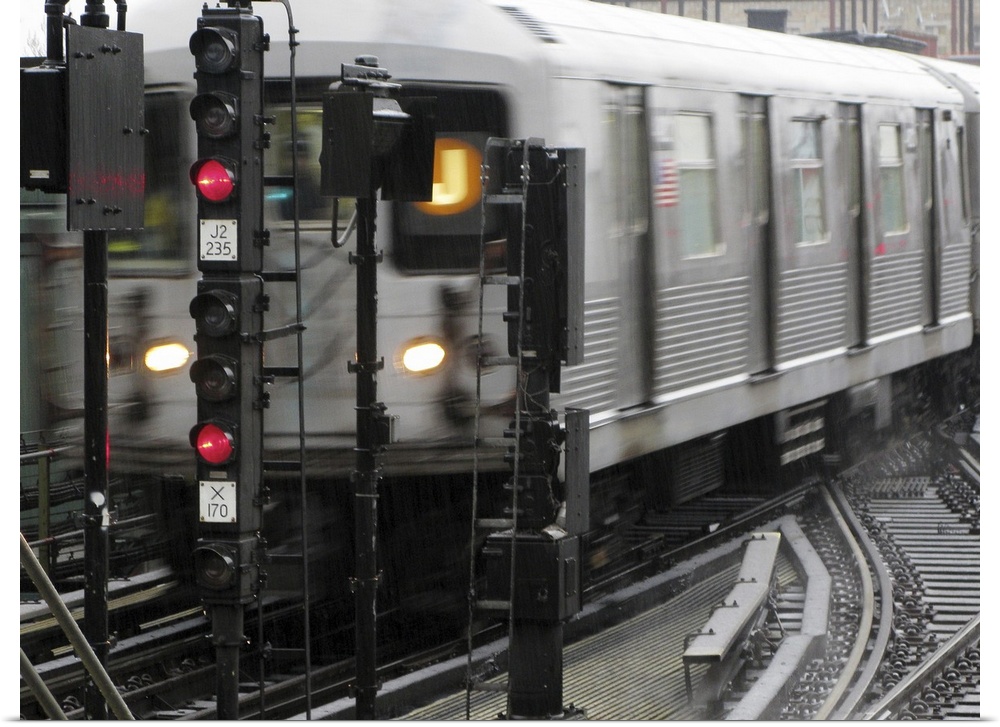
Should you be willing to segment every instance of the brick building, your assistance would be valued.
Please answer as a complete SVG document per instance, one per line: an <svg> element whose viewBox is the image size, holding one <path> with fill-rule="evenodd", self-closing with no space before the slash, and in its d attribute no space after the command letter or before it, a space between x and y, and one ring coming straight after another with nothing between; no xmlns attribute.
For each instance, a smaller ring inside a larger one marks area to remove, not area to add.
<svg viewBox="0 0 1000 727"><path fill-rule="evenodd" d="M891 35L924 43L921 53L941 57L964 56L978 56L980 45L980 0L597 0L658 12L664 12L732 24L779 29L796 34L828 33L838 31L856 31Z"/></svg>

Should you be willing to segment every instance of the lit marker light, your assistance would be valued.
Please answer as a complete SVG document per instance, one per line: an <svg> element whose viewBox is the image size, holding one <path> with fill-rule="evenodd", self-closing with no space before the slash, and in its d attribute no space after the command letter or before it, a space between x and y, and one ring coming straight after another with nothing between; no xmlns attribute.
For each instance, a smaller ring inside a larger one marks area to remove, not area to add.
<svg viewBox="0 0 1000 727"><path fill-rule="evenodd" d="M481 178L482 156L480 152L468 143L452 138L437 138L435 144L432 195L431 201L415 203L416 207L425 214L442 216L456 214L466 211L479 203L481 199Z"/></svg>
<svg viewBox="0 0 1000 727"><path fill-rule="evenodd" d="M161 373L178 369L184 366L192 355L188 348L179 343L167 343L153 346L147 350L144 356L144 363L147 369L153 372Z"/></svg>
<svg viewBox="0 0 1000 727"><path fill-rule="evenodd" d="M231 433L214 423L208 423L200 426L194 434L192 443L200 457L209 464L220 465L229 461L234 452L234 439Z"/></svg>
<svg viewBox="0 0 1000 727"><path fill-rule="evenodd" d="M236 181L234 172L226 165L216 159L209 159L196 161L191 170L191 180L202 198L211 202L223 202L231 196L235 188Z"/></svg>
<svg viewBox="0 0 1000 727"><path fill-rule="evenodd" d="M404 348L399 360L402 366L407 372L417 374L429 373L440 367L446 356L446 350L437 342L424 339L408 343Z"/></svg>

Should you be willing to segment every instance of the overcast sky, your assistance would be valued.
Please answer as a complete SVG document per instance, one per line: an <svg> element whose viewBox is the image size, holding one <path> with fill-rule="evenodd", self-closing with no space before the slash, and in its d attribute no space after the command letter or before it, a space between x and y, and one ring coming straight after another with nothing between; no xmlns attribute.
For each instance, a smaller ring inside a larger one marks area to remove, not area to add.
<svg viewBox="0 0 1000 727"><path fill-rule="evenodd" d="M45 55L45 0L20 0L20 22L21 30L19 48L19 55ZM200 11L201 4L190 0L127 0L127 8L132 8L140 4L151 2L175 3L181 6L190 6L194 8L193 17L197 16ZM86 6L86 0L69 0L66 5L66 11L78 20ZM116 21L117 5L115 0L104 0L105 11L111 17L111 27L115 27ZM32 35L36 39L37 47L33 49L29 47L29 39Z"/></svg>

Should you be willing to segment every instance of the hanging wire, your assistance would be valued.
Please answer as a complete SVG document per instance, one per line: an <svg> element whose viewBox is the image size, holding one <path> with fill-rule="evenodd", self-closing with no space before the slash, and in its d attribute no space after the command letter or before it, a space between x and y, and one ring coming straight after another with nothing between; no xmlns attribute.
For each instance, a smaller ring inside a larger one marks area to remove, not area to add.
<svg viewBox="0 0 1000 727"><path fill-rule="evenodd" d="M518 527L518 490L520 478L520 449L522 418L522 410L526 407L525 398L527 394L527 378L523 370L523 340L525 313L525 295L527 204L530 181L530 171L528 139L522 141L521 188L522 186L519 285L517 352L517 385L515 393L515 418L514 461L512 487L512 521L510 581L509 586L508 643L508 664L512 663L514 657L511 652L514 642L514 601L516 574L516 547ZM506 696L506 706L507 716L511 714L511 697L510 682L508 677Z"/></svg>
<svg viewBox="0 0 1000 727"><path fill-rule="evenodd" d="M521 143L522 153L521 176L521 240L519 290L515 409L514 465L511 483L512 505L511 563L508 608L508 663L513 642L514 620L513 616L514 586L516 577L515 562L518 502L517 496L520 473L520 444L521 416L527 394L527 379L523 369L523 327L525 300L524 281L526 265L525 245L528 187L530 183L530 169L528 155L528 140ZM484 164L481 179L483 189L480 244L479 324L477 342L477 373L473 461L473 479L470 539L466 684L466 720L471 720L471 696L473 688L473 626L476 597L475 584L475 525L478 506L479 454L481 411L481 387L483 348L484 293L486 276L485 263L485 231L487 188L489 167ZM511 710L509 680L506 691L506 708L508 715ZM488 150L493 138L487 141Z"/></svg>
<svg viewBox="0 0 1000 727"><path fill-rule="evenodd" d="M474 421L473 474L472 487L469 553L470 553L469 572L467 645L466 684L466 721L471 720L472 668L473 660L473 630L476 595L475 584L475 557L476 519L478 504L479 449L481 409L481 389L483 346L484 295L486 234L486 193L489 171L488 165L481 166L481 187L484 191L481 200L480 260L479 269L479 306L476 367L476 393Z"/></svg>
<svg viewBox="0 0 1000 727"><path fill-rule="evenodd" d="M298 153L297 100L297 82L295 64L298 29L294 26L292 10L289 0L262 0L279 2L284 6L288 20L290 100L292 167L293 238L295 274L296 332L298 367L298 407L300 486L300 520L302 557L304 654L304 683L307 720L311 719L312 700L311 695L311 642L308 540L307 501L307 485L305 467L305 453L304 374L304 355L302 309L302 272L300 234ZM263 714L263 676L261 682L261 714ZM262 610L258 622L262 631L263 617ZM259 641L263 645L263 633Z"/></svg>

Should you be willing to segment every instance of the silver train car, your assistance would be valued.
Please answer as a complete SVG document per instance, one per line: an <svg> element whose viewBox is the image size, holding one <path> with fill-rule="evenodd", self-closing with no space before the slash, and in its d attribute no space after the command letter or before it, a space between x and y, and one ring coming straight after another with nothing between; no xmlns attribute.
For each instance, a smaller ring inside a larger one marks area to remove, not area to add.
<svg viewBox="0 0 1000 727"><path fill-rule="evenodd" d="M839 448L851 432L884 430L921 396L961 385L968 377L963 361L978 363L978 68L870 48L661 15L578 0L306 1L295 5L298 143L292 150L286 11L279 3L256 3L272 42L265 59L272 148L265 155L268 174L289 174L293 151L300 155L299 211L303 266L307 472L321 478L347 478L354 464L355 378L346 367L355 352L353 238L341 249L331 245L332 199L318 194L322 94L356 56L374 54L406 94L437 97L434 199L426 203L379 202L378 348L386 363L378 378L378 395L392 418L392 439L384 458L387 478L469 472L474 434L480 243L485 239L487 264L502 259L504 234L500 219L482 215L480 171L486 139L540 137L548 146L586 149L584 363L565 369L553 407L590 410L590 471L598 473L650 458L663 468L662 491L643 496L667 506L721 486L736 459L765 457L775 474ZM195 420L195 392L188 375L194 349L189 303L196 291L195 196L187 176L197 145L188 109L194 90L190 37L197 19L171 2L130 8L128 28L145 36L148 143L145 230L113 236L110 247L111 454L113 472L130 475L194 472L188 433ZM271 187L266 193L266 270L293 267L291 190ZM278 457L298 449L296 384L274 383L264 421L267 450ZM514 383L510 370L484 371L479 409L485 436L509 426ZM46 410L67 420L82 407L82 386L64 365L44 367ZM487 295L483 347L505 348L505 291ZM295 320L292 288L269 282L268 327ZM435 367L412 371L405 353L415 346L429 346L441 355ZM293 364L294 339L266 343L268 365ZM55 347L69 361L79 337L66 335ZM342 200L338 225L344 230L352 206ZM500 458L484 464L501 471Z"/></svg>

